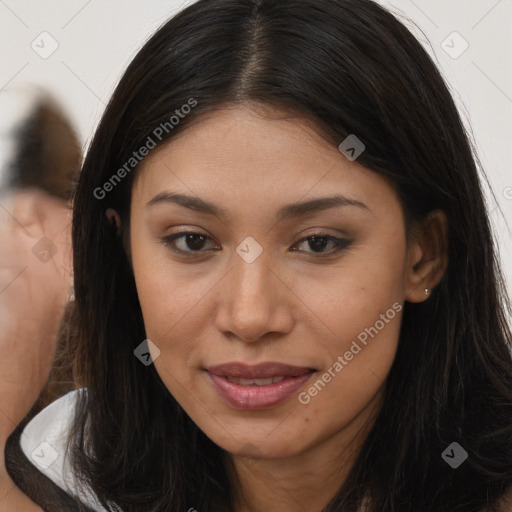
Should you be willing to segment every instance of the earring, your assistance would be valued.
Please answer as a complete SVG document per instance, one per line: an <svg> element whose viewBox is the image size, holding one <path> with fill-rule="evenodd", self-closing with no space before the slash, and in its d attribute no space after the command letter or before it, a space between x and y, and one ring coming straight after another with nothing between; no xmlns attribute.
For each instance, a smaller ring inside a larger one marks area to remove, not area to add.
<svg viewBox="0 0 512 512"><path fill-rule="evenodd" d="M431 291L429 288L425 288L425 290L424 290L426 295L429 295Z"/></svg>

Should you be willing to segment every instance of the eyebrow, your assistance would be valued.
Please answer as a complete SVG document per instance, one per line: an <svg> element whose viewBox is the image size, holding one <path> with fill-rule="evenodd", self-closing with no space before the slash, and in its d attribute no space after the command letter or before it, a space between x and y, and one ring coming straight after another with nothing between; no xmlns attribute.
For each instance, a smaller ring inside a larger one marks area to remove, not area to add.
<svg viewBox="0 0 512 512"><path fill-rule="evenodd" d="M353 206L370 211L368 207L363 203L357 200L351 199L341 195L336 195L329 197L324 197L302 202L295 203L284 206L278 210L276 217L279 221L295 218L309 214L318 212L337 207ZM224 219L229 215L223 208L208 201L192 196L182 194L167 192L161 192L154 197L147 203L146 207L150 207L159 204L176 204L186 208L206 214L214 215Z"/></svg>

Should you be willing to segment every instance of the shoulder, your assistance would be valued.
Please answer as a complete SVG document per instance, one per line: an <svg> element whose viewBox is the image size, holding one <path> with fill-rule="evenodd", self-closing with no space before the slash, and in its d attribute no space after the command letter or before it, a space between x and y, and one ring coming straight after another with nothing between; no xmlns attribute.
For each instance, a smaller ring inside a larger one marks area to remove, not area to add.
<svg viewBox="0 0 512 512"><path fill-rule="evenodd" d="M70 465L68 453L68 436L73 420L78 395L87 391L83 389L73 391L60 398L41 411L29 421L21 423L7 441L5 452L6 468L14 483L30 498L45 510L52 511L73 511L84 510L101 512L105 510L98 502L93 492L78 485Z"/></svg>

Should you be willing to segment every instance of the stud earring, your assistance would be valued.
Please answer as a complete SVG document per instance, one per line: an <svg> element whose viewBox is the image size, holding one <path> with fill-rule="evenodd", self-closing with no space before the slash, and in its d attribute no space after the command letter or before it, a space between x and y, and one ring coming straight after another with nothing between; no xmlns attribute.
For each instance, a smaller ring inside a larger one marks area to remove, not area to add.
<svg viewBox="0 0 512 512"><path fill-rule="evenodd" d="M429 288L425 288L425 290L424 290L426 295L429 295L431 291Z"/></svg>

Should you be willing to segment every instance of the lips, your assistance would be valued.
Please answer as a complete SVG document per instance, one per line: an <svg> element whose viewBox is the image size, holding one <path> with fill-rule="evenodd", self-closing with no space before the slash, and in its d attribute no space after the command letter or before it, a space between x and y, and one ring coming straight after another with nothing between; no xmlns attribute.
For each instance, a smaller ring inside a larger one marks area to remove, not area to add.
<svg viewBox="0 0 512 512"><path fill-rule="evenodd" d="M228 363L207 368L207 373L216 390L230 407L240 410L250 410L267 408L280 404L301 387L311 376L315 370L311 368L292 366L284 364L271 362L251 366L241 363Z"/></svg>

